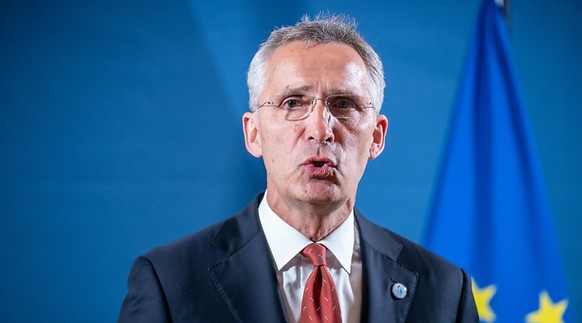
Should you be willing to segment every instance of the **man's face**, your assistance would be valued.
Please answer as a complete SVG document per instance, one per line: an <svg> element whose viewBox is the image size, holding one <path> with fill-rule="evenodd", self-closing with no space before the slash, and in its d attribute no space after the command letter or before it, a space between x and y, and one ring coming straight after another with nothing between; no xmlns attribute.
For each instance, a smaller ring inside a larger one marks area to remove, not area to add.
<svg viewBox="0 0 582 323"><path fill-rule="evenodd" d="M282 202L289 206L299 203L338 207L348 202L353 207L357 187L369 159L375 159L383 150L387 124L385 116L376 114L372 108L365 109L359 119L348 122L336 119L324 106L323 100L317 100L313 111L307 118L297 121L288 121L277 107L269 106L263 107L254 113L246 113L243 118L246 145L249 152L256 157L263 157L267 173L267 188L269 192L269 204L273 205ZM306 48L302 42L292 42L277 49L267 64L264 88L260 95L260 103L268 101L280 102L289 96L296 95L323 98L335 94L349 94L370 100L370 79L363 61L354 49L344 44L321 44Z"/></svg>

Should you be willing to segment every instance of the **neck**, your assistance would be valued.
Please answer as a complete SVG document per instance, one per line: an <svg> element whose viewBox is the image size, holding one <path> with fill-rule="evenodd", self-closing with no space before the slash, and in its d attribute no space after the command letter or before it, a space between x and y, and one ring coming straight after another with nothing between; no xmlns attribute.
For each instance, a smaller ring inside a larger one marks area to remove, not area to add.
<svg viewBox="0 0 582 323"><path fill-rule="evenodd" d="M267 200L271 208L280 218L314 242L320 241L327 236L343 223L347 219L353 208L353 200L349 199L340 203L336 203L316 204L304 202L290 202L267 196Z"/></svg>

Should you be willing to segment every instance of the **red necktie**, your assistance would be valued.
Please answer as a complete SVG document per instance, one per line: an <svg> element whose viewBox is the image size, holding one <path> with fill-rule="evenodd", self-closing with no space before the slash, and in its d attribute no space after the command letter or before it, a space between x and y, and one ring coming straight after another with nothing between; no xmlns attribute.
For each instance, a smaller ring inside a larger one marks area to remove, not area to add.
<svg viewBox="0 0 582 323"><path fill-rule="evenodd" d="M326 251L325 246L314 243L312 243L303 249L302 255L306 257L314 264L314 268L307 280L302 301L300 323L317 323L321 322L330 323L342 323L341 312L334 282L332 277L328 270L325 259Z"/></svg>

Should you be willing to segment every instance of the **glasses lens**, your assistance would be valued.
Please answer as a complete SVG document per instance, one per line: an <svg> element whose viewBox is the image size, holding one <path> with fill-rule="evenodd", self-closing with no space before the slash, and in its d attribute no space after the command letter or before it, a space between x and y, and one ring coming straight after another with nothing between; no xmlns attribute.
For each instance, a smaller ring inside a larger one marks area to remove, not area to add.
<svg viewBox="0 0 582 323"><path fill-rule="evenodd" d="M304 118L309 114L311 106L311 100L306 97L294 97L286 99L282 102L281 106L286 112L286 119L292 121L300 120Z"/></svg>
<svg viewBox="0 0 582 323"><path fill-rule="evenodd" d="M330 112L333 116L339 119L350 119L357 118L359 115L361 110L356 102L356 99L352 97L344 95L332 95L327 98L327 105Z"/></svg>
<svg viewBox="0 0 582 323"><path fill-rule="evenodd" d="M371 107L369 102L365 106L359 101L363 101L359 97L347 94L339 94L337 95L330 95L325 100L317 97L297 96L288 97L277 106L277 110L285 114L285 119L291 121L297 121L307 118L316 106L318 101L324 101L327 109L332 116L345 122L347 120L351 120L355 121L359 119L366 109L365 108ZM259 107L268 106L274 106L272 101L268 101Z"/></svg>

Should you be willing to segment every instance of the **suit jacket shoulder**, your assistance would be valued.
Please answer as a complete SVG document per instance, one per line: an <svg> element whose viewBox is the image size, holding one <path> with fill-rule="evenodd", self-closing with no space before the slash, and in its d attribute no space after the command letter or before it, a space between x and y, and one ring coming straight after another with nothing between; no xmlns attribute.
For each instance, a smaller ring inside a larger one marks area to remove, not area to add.
<svg viewBox="0 0 582 323"><path fill-rule="evenodd" d="M181 239L154 249L137 259L131 271L128 281L128 293L122 306L119 322L285 322L286 318L280 296L276 276L268 247L257 216L257 211L260 195L239 214Z"/></svg>
<svg viewBox="0 0 582 323"><path fill-rule="evenodd" d="M363 314L363 321L369 321L375 317L394 317L396 322L479 322L471 290L471 283L470 278L464 271L443 258L415 243L393 232L372 223L356 211L356 218L361 234L361 247L363 267L363 286L365 290L363 303L367 308ZM400 284L406 288L405 296L401 298L402 294L397 294L393 289L396 284Z"/></svg>
<svg viewBox="0 0 582 323"><path fill-rule="evenodd" d="M240 214L176 241L152 250L136 260L128 278L128 293L121 309L119 322L286 322L287 320L270 251L258 219L257 208L262 197L258 195ZM363 277L362 322L478 322L470 288L470 280L464 272L447 261L418 245L390 231L371 223L356 211L356 220L360 231ZM397 282L407 288L405 296L399 299L391 290Z"/></svg>

